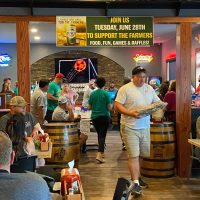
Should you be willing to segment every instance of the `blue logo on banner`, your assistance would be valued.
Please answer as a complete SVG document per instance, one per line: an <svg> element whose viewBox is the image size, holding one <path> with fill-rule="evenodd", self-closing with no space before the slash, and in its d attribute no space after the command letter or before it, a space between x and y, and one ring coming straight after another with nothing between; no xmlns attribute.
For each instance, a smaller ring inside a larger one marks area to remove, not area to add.
<svg viewBox="0 0 200 200"><path fill-rule="evenodd" d="M7 54L0 54L0 65L1 67L5 67L8 66L11 60L11 57Z"/></svg>

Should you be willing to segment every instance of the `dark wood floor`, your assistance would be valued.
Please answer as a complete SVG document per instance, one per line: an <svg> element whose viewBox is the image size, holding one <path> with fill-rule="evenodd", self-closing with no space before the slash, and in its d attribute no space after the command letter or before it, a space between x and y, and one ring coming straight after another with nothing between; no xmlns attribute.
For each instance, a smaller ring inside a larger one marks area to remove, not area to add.
<svg viewBox="0 0 200 200"><path fill-rule="evenodd" d="M107 148L105 153L106 157L106 163L102 164L97 164L95 160L97 150L90 150L85 154L81 154L80 164L79 168L84 191L86 200L112 200L116 184L119 177L129 178L129 173L127 167L127 159L126 152L121 150L121 142L119 132L115 131L110 131L107 136L106 145L107 143ZM163 179L156 179L144 178L149 183L150 187L143 190L143 195L138 199L147 200L156 200L165 199L172 200L176 199L181 200L196 199L200 200L200 179L191 178L189 182L185 179L174 177L175 178ZM88 143L96 143L96 132L90 133Z"/></svg>

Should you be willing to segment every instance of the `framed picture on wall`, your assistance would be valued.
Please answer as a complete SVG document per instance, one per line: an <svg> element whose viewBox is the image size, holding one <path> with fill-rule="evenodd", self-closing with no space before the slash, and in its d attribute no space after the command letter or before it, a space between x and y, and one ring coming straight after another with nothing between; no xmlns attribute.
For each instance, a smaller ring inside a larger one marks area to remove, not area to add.
<svg viewBox="0 0 200 200"><path fill-rule="evenodd" d="M64 59L59 58L55 58L55 74L58 73L62 73L65 77L65 81L69 83L88 83L91 79L95 79L97 77L98 73L97 62L97 58L62 58Z"/></svg>

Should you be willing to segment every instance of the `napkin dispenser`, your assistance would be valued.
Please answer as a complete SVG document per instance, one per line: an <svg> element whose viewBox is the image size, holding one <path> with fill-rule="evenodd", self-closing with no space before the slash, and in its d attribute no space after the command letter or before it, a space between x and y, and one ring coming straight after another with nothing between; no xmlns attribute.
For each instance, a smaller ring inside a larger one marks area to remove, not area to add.
<svg viewBox="0 0 200 200"><path fill-rule="evenodd" d="M73 188L73 184L77 184L77 181L80 181L80 175L77 169L75 168L69 169L71 168L64 168L66 169L62 169L61 174L61 193L63 197L66 193L68 193L69 188ZM68 191L65 191L66 190Z"/></svg>

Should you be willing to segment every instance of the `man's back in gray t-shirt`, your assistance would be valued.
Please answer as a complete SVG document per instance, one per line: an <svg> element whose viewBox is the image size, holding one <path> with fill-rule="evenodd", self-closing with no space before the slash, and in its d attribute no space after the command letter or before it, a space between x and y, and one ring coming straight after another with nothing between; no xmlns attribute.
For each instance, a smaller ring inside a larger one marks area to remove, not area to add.
<svg viewBox="0 0 200 200"><path fill-rule="evenodd" d="M48 187L46 183L38 174L34 173L10 173L12 174L6 173L0 173L0 200L50 200L51 196Z"/></svg>

